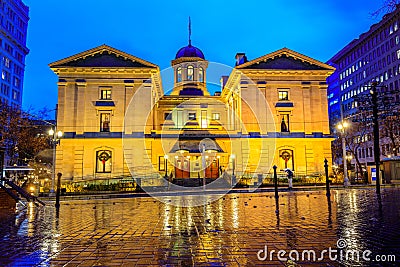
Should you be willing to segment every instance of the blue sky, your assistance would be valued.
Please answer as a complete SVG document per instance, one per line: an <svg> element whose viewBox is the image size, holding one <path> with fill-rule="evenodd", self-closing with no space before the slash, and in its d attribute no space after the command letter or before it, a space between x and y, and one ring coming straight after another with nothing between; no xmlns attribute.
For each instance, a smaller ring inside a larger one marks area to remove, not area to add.
<svg viewBox="0 0 400 267"><path fill-rule="evenodd" d="M26 65L23 98L23 107L38 109L45 107L54 108L57 102L57 76L49 69L48 64L55 61L92 48L102 44L106 44L156 64L162 69L169 67L178 49L187 44L188 34L188 15L192 18L192 44L202 50L207 60L233 66L236 52L245 52L248 58L252 59L286 47L321 61L325 62L353 39L369 29L371 25L379 21L379 18L372 18L369 14L382 6L382 0L312 0L296 1L292 0L280 1L219 1L215 0L195 1L185 1L85 0L23 0L30 8L30 17L27 43L30 53L26 59Z"/></svg>

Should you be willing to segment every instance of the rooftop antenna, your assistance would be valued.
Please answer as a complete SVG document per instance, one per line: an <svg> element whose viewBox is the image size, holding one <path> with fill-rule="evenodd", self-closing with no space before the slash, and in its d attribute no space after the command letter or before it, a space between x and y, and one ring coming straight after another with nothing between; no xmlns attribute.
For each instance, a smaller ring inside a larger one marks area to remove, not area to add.
<svg viewBox="0 0 400 267"><path fill-rule="evenodd" d="M191 20L189 15L189 27L188 25L189 33L189 46L191 46Z"/></svg>

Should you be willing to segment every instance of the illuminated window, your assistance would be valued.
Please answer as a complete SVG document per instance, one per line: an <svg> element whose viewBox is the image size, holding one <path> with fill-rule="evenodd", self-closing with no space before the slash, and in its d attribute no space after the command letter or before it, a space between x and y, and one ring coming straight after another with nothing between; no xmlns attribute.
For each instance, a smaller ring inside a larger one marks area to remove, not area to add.
<svg viewBox="0 0 400 267"><path fill-rule="evenodd" d="M188 113L188 120L196 120L196 113Z"/></svg>
<svg viewBox="0 0 400 267"><path fill-rule="evenodd" d="M111 89L109 88L101 88L100 91L100 99L103 100L110 100L111 98Z"/></svg>
<svg viewBox="0 0 400 267"><path fill-rule="evenodd" d="M110 173L111 171L111 151L106 150L96 151L96 172L99 173Z"/></svg>
<svg viewBox="0 0 400 267"><path fill-rule="evenodd" d="M5 67L10 68L10 62L11 62L9 58L5 57L3 57L4 65Z"/></svg>
<svg viewBox="0 0 400 267"><path fill-rule="evenodd" d="M14 77L14 86L17 88L21 87L20 86L20 79L16 77Z"/></svg>
<svg viewBox="0 0 400 267"><path fill-rule="evenodd" d="M212 113L212 119L215 120L220 120L220 113Z"/></svg>
<svg viewBox="0 0 400 267"><path fill-rule="evenodd" d="M206 110L202 110L201 113L201 128L208 128L207 112Z"/></svg>
<svg viewBox="0 0 400 267"><path fill-rule="evenodd" d="M177 69L177 77L176 78L177 82L181 82L182 80L182 69L183 68L179 67Z"/></svg>
<svg viewBox="0 0 400 267"><path fill-rule="evenodd" d="M187 80L192 81L193 81L193 73L194 71L193 66L188 66L187 71Z"/></svg>
<svg viewBox="0 0 400 267"><path fill-rule="evenodd" d="M14 90L12 90L12 99L14 100L18 100L19 98L19 94L20 96L19 92L18 92Z"/></svg>
<svg viewBox="0 0 400 267"><path fill-rule="evenodd" d="M281 132L289 132L289 114L282 114L281 117Z"/></svg>
<svg viewBox="0 0 400 267"><path fill-rule="evenodd" d="M10 77L11 77L10 73L4 70L2 72L2 80L4 80L8 82L10 82Z"/></svg>
<svg viewBox="0 0 400 267"><path fill-rule="evenodd" d="M203 68L200 67L199 70L199 82L204 82L204 72Z"/></svg>
<svg viewBox="0 0 400 267"><path fill-rule="evenodd" d="M100 113L100 132L110 132L110 120L111 114L109 113Z"/></svg>
<svg viewBox="0 0 400 267"><path fill-rule="evenodd" d="M288 93L289 92L285 90L282 90L278 91L278 100L280 101L289 100Z"/></svg>

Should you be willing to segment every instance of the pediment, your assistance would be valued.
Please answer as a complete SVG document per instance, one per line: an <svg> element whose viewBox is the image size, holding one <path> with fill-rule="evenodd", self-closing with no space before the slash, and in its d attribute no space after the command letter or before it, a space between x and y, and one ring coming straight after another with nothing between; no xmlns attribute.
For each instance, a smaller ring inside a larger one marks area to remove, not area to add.
<svg viewBox="0 0 400 267"><path fill-rule="evenodd" d="M115 67L124 68L157 68L157 65L154 64L134 56L106 45L101 45L101 46L94 48L49 64L50 68L61 67L84 67L117 68Z"/></svg>
<svg viewBox="0 0 400 267"><path fill-rule="evenodd" d="M255 59L237 66L235 67L238 69L253 69L276 70L325 70L334 71L334 68L326 64L291 50L286 48L284 48L277 51Z"/></svg>

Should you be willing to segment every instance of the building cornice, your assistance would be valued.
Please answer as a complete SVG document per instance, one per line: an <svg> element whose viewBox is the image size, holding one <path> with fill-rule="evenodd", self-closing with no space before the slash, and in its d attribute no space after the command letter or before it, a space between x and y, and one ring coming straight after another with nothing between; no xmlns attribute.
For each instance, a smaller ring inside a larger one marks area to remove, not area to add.
<svg viewBox="0 0 400 267"><path fill-rule="evenodd" d="M135 61L146 66L146 67L153 68L158 68L158 66L157 65L139 58L119 50L104 44L103 45L90 49L80 53L74 55L54 62L49 64L50 69L51 68L60 67L60 65L63 65L69 63L67 62L75 61L79 59L84 59L87 57L106 52L115 54L117 56L134 61Z"/></svg>

